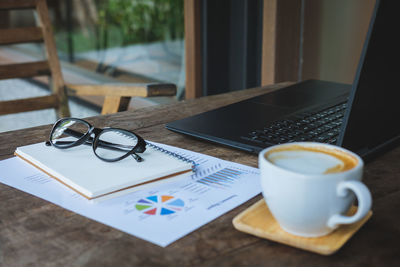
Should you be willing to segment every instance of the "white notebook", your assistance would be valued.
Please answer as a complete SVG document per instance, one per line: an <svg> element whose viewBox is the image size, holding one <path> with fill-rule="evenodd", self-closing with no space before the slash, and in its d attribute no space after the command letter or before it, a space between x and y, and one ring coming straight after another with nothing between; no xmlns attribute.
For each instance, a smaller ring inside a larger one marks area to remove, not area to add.
<svg viewBox="0 0 400 267"><path fill-rule="evenodd" d="M74 190L88 199L92 199L100 197L146 183L157 180L175 176L187 172L191 172L193 168L193 162L155 146L147 145L145 152L139 155L145 160L139 163L132 157L128 157L120 161L109 163L101 160L95 156L91 146L82 145L67 149L58 149L51 146L47 146L44 142L16 148L15 154L29 163L40 169L60 182Z"/></svg>

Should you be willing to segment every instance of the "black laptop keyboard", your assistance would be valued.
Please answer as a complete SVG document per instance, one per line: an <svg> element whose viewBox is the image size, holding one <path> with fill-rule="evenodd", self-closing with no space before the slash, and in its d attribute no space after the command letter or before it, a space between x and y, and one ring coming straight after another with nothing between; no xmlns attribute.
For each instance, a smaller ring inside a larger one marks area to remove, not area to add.
<svg viewBox="0 0 400 267"><path fill-rule="evenodd" d="M339 104L315 113L304 113L297 115L294 118L277 121L267 126L262 129L258 129L251 132L246 136L242 136L243 139L256 142L260 144L277 144L304 141L313 141L325 143L336 144L342 122L347 103L341 103Z"/></svg>

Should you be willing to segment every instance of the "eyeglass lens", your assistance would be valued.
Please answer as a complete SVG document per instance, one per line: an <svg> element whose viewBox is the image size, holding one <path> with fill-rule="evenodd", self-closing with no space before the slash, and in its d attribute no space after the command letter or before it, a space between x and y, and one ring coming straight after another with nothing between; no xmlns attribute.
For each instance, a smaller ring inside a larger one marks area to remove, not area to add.
<svg viewBox="0 0 400 267"><path fill-rule="evenodd" d="M89 125L85 123L78 120L70 119L67 119L60 121L56 127L55 127L51 136L51 138L52 142L61 147L64 146L70 146L84 136L89 130ZM64 138L61 140L56 140L60 138Z"/></svg>
<svg viewBox="0 0 400 267"><path fill-rule="evenodd" d="M99 157L107 160L111 160L119 158L123 156L129 152L138 144L138 140L137 136L130 132L118 129L104 129L98 137L98 144L95 148L95 152Z"/></svg>

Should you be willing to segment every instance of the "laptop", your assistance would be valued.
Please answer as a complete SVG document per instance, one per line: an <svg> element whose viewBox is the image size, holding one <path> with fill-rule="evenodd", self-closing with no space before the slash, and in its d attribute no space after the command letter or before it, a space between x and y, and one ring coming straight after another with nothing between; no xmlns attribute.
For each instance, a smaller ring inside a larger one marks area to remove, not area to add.
<svg viewBox="0 0 400 267"><path fill-rule="evenodd" d="M301 141L314 141L338 145L355 152L365 159L372 157L378 153L394 146L400 141L400 89L398 75L400 75L400 43L393 29L398 23L398 14L394 1L386 0L378 0L375 6L354 81L352 85L316 80L309 80L294 84L285 88L210 111L166 124L166 129L236 148L253 153L257 153L266 147L277 144Z"/></svg>

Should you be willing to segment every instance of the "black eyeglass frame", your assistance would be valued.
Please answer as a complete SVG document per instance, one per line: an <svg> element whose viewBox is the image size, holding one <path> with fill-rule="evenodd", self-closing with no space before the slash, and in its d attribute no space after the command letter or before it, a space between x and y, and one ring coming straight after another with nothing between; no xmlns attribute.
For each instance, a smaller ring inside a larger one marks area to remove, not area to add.
<svg viewBox="0 0 400 267"><path fill-rule="evenodd" d="M144 159L135 153L143 153L146 149L146 143L143 138L133 132L124 129L118 128L96 128L86 121L78 118L66 117L68 118L62 118L55 122L50 133L49 139L46 143L46 145L55 147L59 149L65 149L70 148L84 144L87 145L91 145L94 153L98 158L104 161L109 162L114 162L119 161L131 155L140 163ZM84 134L78 132L68 128L68 135L78 138L78 140L74 141L61 141L64 145L58 145L57 142L54 142L52 137L54 132L59 126L63 122L69 120L73 120L84 124L88 127L88 131ZM99 140L100 135L108 131L121 132L125 132L133 135L138 139L137 143L134 147L130 149L130 147ZM126 154L114 159L103 158L96 153L96 150L99 146L107 149L114 150L123 150L129 148L130 150L126 152ZM90 136L94 133L94 138Z"/></svg>

